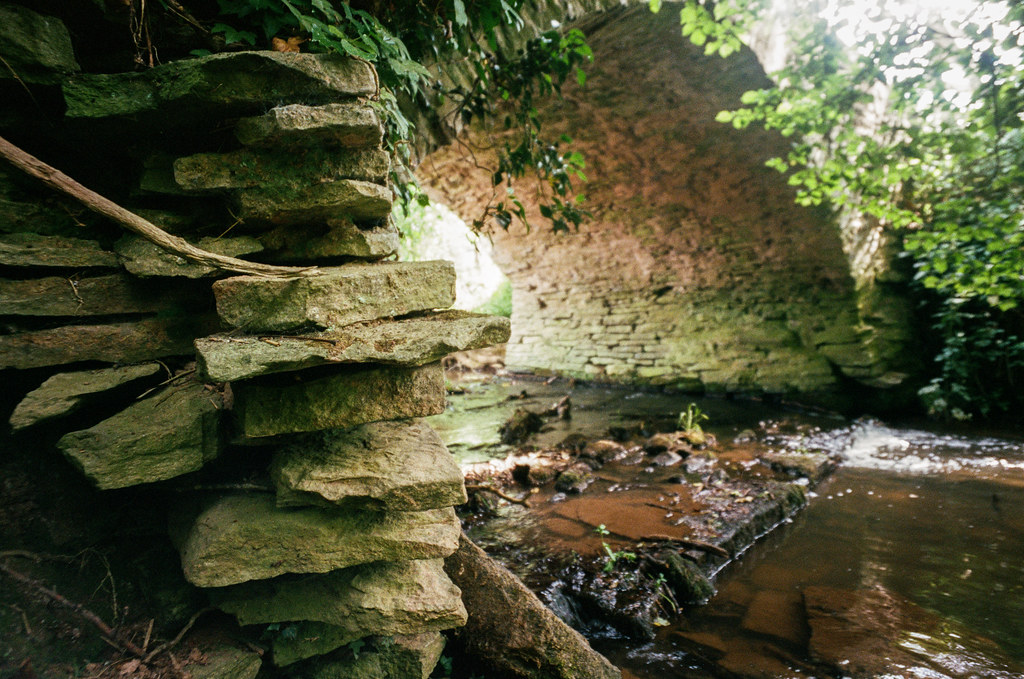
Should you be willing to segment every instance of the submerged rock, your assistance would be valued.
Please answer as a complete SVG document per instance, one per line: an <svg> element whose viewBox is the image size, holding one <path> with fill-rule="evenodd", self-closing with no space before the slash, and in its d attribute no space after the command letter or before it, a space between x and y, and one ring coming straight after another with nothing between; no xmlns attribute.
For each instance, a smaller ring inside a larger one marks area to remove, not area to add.
<svg viewBox="0 0 1024 679"><path fill-rule="evenodd" d="M336 363L377 363L412 366L435 362L452 352L478 348L506 341L509 334L509 319L458 311L445 311L412 318L349 325L332 331L306 334L302 337L213 337L198 339L195 343L200 374L212 381L235 381L262 375Z"/></svg>
<svg viewBox="0 0 1024 679"><path fill-rule="evenodd" d="M467 615L460 597L460 590L446 577L441 559L430 559L366 564L317 576L283 577L272 580L247 583L210 591L211 601L219 608L236 616L242 625L297 621L296 634L274 640L274 661L280 666L308 657L328 652L357 639L373 635L413 634L455 628L465 624Z"/></svg>
<svg viewBox="0 0 1024 679"><path fill-rule="evenodd" d="M241 143L250 146L288 147L336 146L355 147L379 147L382 141L383 127L379 118L371 106L364 104L341 104L336 103L320 106L308 106L297 104L275 107L263 116L240 119L236 127L236 136Z"/></svg>
<svg viewBox="0 0 1024 679"><path fill-rule="evenodd" d="M184 386L171 385L147 398L130 406L118 414L88 429L67 434L60 439L57 445L99 489L119 488L169 479L201 468L219 454L221 441L219 430L221 398L217 392L206 389L205 385L192 383Z"/></svg>
<svg viewBox="0 0 1024 679"><path fill-rule="evenodd" d="M321 275L287 279L271 279L254 276L238 276L218 281L213 285L219 315L227 324L253 332L279 332L305 327L335 328L354 323L450 306L455 302L455 273L451 262L434 261L430 262L355 264L321 270Z"/></svg>
<svg viewBox="0 0 1024 679"><path fill-rule="evenodd" d="M56 418L68 415L109 392L136 382L143 383L161 371L161 366L155 362L140 365L56 374L49 378L39 387L26 395L15 409L10 419L11 426L15 431Z"/></svg>
<svg viewBox="0 0 1024 679"><path fill-rule="evenodd" d="M287 573L322 573L370 562L441 558L456 549L460 526L452 508L413 512L350 512L327 511L317 508L278 508L272 495L229 495L214 501L190 521L180 516L174 531L186 578L199 587L218 587L271 578Z"/></svg>
<svg viewBox="0 0 1024 679"><path fill-rule="evenodd" d="M540 415L524 408L516 408L512 415L499 429L501 443L512 445L521 444L531 435L539 431L543 425L544 421Z"/></svg>
<svg viewBox="0 0 1024 679"><path fill-rule="evenodd" d="M364 506L392 510L415 511L461 505L467 500L461 471L437 433L423 420L370 423L348 430L336 430L308 435L276 454L271 467L271 474L277 487L277 505L282 506Z"/></svg>
<svg viewBox="0 0 1024 679"><path fill-rule="evenodd" d="M243 382L235 384L236 407L245 437L257 437L349 427L376 421L425 416L442 413L445 407L444 373L438 362L425 366L412 368L394 367L350 369L315 379L285 382L280 384Z"/></svg>

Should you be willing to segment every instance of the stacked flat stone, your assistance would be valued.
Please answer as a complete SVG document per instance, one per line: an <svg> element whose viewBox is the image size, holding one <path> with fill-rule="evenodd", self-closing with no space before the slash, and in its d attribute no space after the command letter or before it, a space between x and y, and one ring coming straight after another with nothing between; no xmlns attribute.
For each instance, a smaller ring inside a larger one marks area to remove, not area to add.
<svg viewBox="0 0 1024 679"><path fill-rule="evenodd" d="M173 62L139 73L79 74L66 30L56 19L0 3L0 17L56 33L51 39L4 54L32 81L62 87L68 136L106 139L110 173L122 172L121 185L138 187L132 201L159 195L160 211L126 204L162 227L219 254L317 266L316 275L286 279L234 276L178 257L76 211L66 202L24 194L29 183L5 166L0 169L0 305L6 324L0 332L0 370L50 372L25 393L10 419L13 431L64 427L57 447L100 491L157 483L200 487L211 462L259 446L270 451L273 492L218 493L171 510L171 523L185 577L241 623L273 629L270 661L298 677L427 678L444 647L438 631L463 625L467 616L457 589L442 571L442 559L455 551L461 531L452 506L466 501L460 471L436 434L419 417L441 412L446 399L440 360L446 353L504 342L509 334L508 320L445 310L454 300L454 270L447 262L404 263L382 260L394 254L399 237L389 217L392 201L380 119L364 99L376 93L376 77L367 63L336 56L258 52L225 54ZM266 662L250 650L224 645L188 671L206 679L251 679ZM216 203L234 221L205 223ZM217 135L227 121L235 126L234 144ZM165 363L186 367L194 359L196 368L168 376Z"/></svg>
<svg viewBox="0 0 1024 679"><path fill-rule="evenodd" d="M420 417L442 412L446 402L440 358L454 350L498 343L509 334L506 320L460 312L429 312L454 302L454 271L448 262L354 264L322 269L318 276L281 280L247 276L219 280L213 286L220 318L246 335L229 333L196 340L201 379L232 381L238 432L248 444L271 446L274 495L223 495L182 520L176 539L187 579L209 590L212 601L245 625L274 624L273 661L280 667L305 661L296 672L310 676L427 677L444 647L438 631L463 625L467 616L458 591L444 573L441 560L456 549L461 528L452 507L466 500L460 469L436 433ZM374 635L377 655L349 654L342 647Z"/></svg>

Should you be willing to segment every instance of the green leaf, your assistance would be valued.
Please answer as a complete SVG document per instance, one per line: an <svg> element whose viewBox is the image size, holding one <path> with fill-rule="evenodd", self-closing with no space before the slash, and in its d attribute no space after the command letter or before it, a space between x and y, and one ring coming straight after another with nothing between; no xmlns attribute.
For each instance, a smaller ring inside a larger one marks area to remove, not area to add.
<svg viewBox="0 0 1024 679"><path fill-rule="evenodd" d="M468 25L469 21L463 0L454 0L455 21L458 26L463 27Z"/></svg>

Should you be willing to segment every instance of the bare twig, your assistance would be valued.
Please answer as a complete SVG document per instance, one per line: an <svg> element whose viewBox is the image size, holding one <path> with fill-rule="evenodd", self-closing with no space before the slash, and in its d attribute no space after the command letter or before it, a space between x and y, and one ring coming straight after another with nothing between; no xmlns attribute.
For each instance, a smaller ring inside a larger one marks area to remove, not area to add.
<svg viewBox="0 0 1024 679"><path fill-rule="evenodd" d="M0 136L0 155L18 168L52 188L74 198L91 210L109 218L167 251L194 262L227 271L267 277L292 277L318 275L317 267L298 267L280 266L251 262L206 251L164 231L147 220L80 184L55 168L43 162L6 140Z"/></svg>
<svg viewBox="0 0 1024 679"><path fill-rule="evenodd" d="M143 664L147 664L160 653L167 651L173 663L177 661L168 651L178 644L201 616L216 609L212 607L206 607L196 612L174 638L170 641L158 646L150 653L141 655Z"/></svg>
<svg viewBox="0 0 1024 679"><path fill-rule="evenodd" d="M115 631L94 613L78 603L71 601L39 582L11 568L6 564L0 561L0 572L17 581L27 586L58 604L76 613L81 617L93 624L100 631L102 639L122 652L129 652L139 657L143 657L145 653L138 647L130 641L118 639Z"/></svg>
<svg viewBox="0 0 1024 679"><path fill-rule="evenodd" d="M727 558L730 558L730 553L726 550L716 545L709 543L689 538L675 537L662 534L642 536L641 541L649 541L672 542Z"/></svg>
<svg viewBox="0 0 1024 679"><path fill-rule="evenodd" d="M530 506L526 498L522 499L509 495L498 489L488 485L466 484L466 490L472 492L489 492L509 502L529 508Z"/></svg>

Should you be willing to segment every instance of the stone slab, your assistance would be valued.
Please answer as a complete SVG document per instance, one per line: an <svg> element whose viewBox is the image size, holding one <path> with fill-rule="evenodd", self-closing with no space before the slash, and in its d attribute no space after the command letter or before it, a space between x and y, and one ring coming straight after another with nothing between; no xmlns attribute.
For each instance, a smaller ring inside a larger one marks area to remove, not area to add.
<svg viewBox="0 0 1024 679"><path fill-rule="evenodd" d="M218 455L220 447L219 416L223 403L219 394L198 383L189 383L183 386L171 385L145 399L135 403L116 415L88 429L67 434L58 441L58 447L100 489L120 488L169 479L197 470Z"/></svg>
<svg viewBox="0 0 1024 679"><path fill-rule="evenodd" d="M369 422L426 416L443 412L445 405L444 373L439 363L414 368L394 367L347 369L316 379L295 380L294 374L286 376L289 380L280 384L243 382L234 385L235 404L244 436L253 438L293 433L352 427Z"/></svg>
<svg viewBox="0 0 1024 679"><path fill-rule="evenodd" d="M321 269L321 275L286 279L272 279L254 276L237 276L213 283L218 314L228 325L252 332L288 331L306 327L335 328L354 323L450 306L455 299L455 272L451 262L433 261L350 265Z"/></svg>
<svg viewBox="0 0 1024 679"><path fill-rule="evenodd" d="M116 243L114 249L126 270L139 277L180 277L196 279L224 274L223 270L189 260L169 252L147 240L136 236L125 236ZM221 255L235 257L261 252L264 246L255 238L243 236L230 238L202 238L196 244L199 248Z"/></svg>
<svg viewBox="0 0 1024 679"><path fill-rule="evenodd" d="M119 264L117 257L113 253L103 250L98 242L67 237L47 236L29 233L0 234L0 265L22 267L63 267L70 268L103 267L117 268Z"/></svg>
<svg viewBox="0 0 1024 679"><path fill-rule="evenodd" d="M194 352L192 344L195 337L209 334L218 329L217 319L208 315L197 314L186 318L155 318L129 322L95 325L72 325L52 329L0 335L0 368L16 368L21 369L68 364L83 361L98 361L120 364L136 363L167 356L190 354Z"/></svg>
<svg viewBox="0 0 1024 679"><path fill-rule="evenodd" d="M10 423L15 431L73 413L99 396L116 389L127 386L135 382L144 382L161 372L161 366L155 362L146 364L57 374L47 379L41 386L27 394L17 406L11 416Z"/></svg>
<svg viewBox="0 0 1024 679"><path fill-rule="evenodd" d="M422 419L371 423L347 430L335 430L307 435L276 453L271 466L271 474L277 488L277 505L282 506L328 506L367 507L397 511L417 511L464 504L467 500L462 474L452 455L434 430Z"/></svg>
<svg viewBox="0 0 1024 679"><path fill-rule="evenodd" d="M173 186L163 188L162 192L188 193L247 189L262 187L262 193L278 191L298 194L305 188L345 179L355 179L382 185L386 184L390 166L390 157L381 149L356 150L315 148L298 153L286 152L264 152L246 149L225 153L203 153L176 159L172 165ZM155 178L143 181L150 190L162 188Z"/></svg>
<svg viewBox="0 0 1024 679"><path fill-rule="evenodd" d="M346 219L327 220L326 225L288 226L279 227L259 236L266 249L273 252L274 260L287 263L322 263L326 259L344 257L378 260L396 254L401 237L391 219L381 225L372 227L361 227Z"/></svg>
<svg viewBox="0 0 1024 679"><path fill-rule="evenodd" d="M376 363L413 366L437 361L451 353L507 342L510 330L509 319L452 310L390 321L375 321L345 326L336 330L311 334L301 337L210 337L196 340L197 368L204 379L217 382L242 380L262 375L336 363Z"/></svg>
<svg viewBox="0 0 1024 679"><path fill-rule="evenodd" d="M178 122L201 116L240 114L257 111L284 101L319 103L372 95L376 90L376 80L369 64L340 55L253 51L219 54L192 59L174 61L144 71L129 73L81 75L66 81L63 86L68 118L93 120L104 119L164 121L173 120L173 112L189 113Z"/></svg>
<svg viewBox="0 0 1024 679"><path fill-rule="evenodd" d="M286 576L209 590L211 603L236 617L241 625L295 621L321 622L335 647L371 635L411 634L460 627L466 623L466 611L461 600L461 593L444 572L442 558L367 564L334 571L323 575ZM292 659L303 650L294 649L288 655ZM275 652L275 662L280 665L282 658Z"/></svg>
<svg viewBox="0 0 1024 679"><path fill-rule="evenodd" d="M6 4L0 6L0 56L3 60L4 67L0 69L0 79L14 78L29 83L58 84L63 76L79 71L79 67L75 59L69 32L63 23L55 17L42 15L20 6Z"/></svg>
<svg viewBox="0 0 1024 679"><path fill-rule="evenodd" d="M262 664L262 660L259 654L253 651L225 645L220 645L210 648L204 648L202 660L185 664L185 671L194 679L255 679Z"/></svg>
<svg viewBox="0 0 1024 679"><path fill-rule="evenodd" d="M370 638L370 643L360 648L358 655L344 649L326 656L314 658L294 669L294 676L304 679L428 679L437 664L445 645L445 638L439 632L426 632L420 634ZM332 627L319 623L299 623L297 640L275 640L273 644L274 660L281 665L289 664L299 658L291 652L296 651L303 657L322 654L310 652L311 647L325 648L333 639Z"/></svg>
<svg viewBox="0 0 1024 679"><path fill-rule="evenodd" d="M158 290L123 274L91 277L50 277L27 280L0 280L0 314L26 316L87 316L159 312L184 304L190 297L187 291L178 289L168 290Z"/></svg>
<svg viewBox="0 0 1024 679"><path fill-rule="evenodd" d="M357 221L382 220L390 214L393 201L393 192L386 185L355 179L343 179L317 185L286 189L274 186L241 190L236 197L238 217L278 224L295 224L346 217Z"/></svg>
<svg viewBox="0 0 1024 679"><path fill-rule="evenodd" d="M183 571L189 581L200 587L221 587L256 580L270 579L286 573L321 573L377 561L440 558L456 549L461 528L453 508L413 512L351 512L327 511L317 508L278 508L271 494L223 496L204 509L181 529L173 531L181 554Z"/></svg>
<svg viewBox="0 0 1024 679"><path fill-rule="evenodd" d="M309 106L298 104L276 107L262 116L240 119L236 127L236 136L241 143L250 146L288 147L305 146L377 147L381 145L383 134L382 123L373 108L365 104L344 104L334 103L321 106Z"/></svg>

